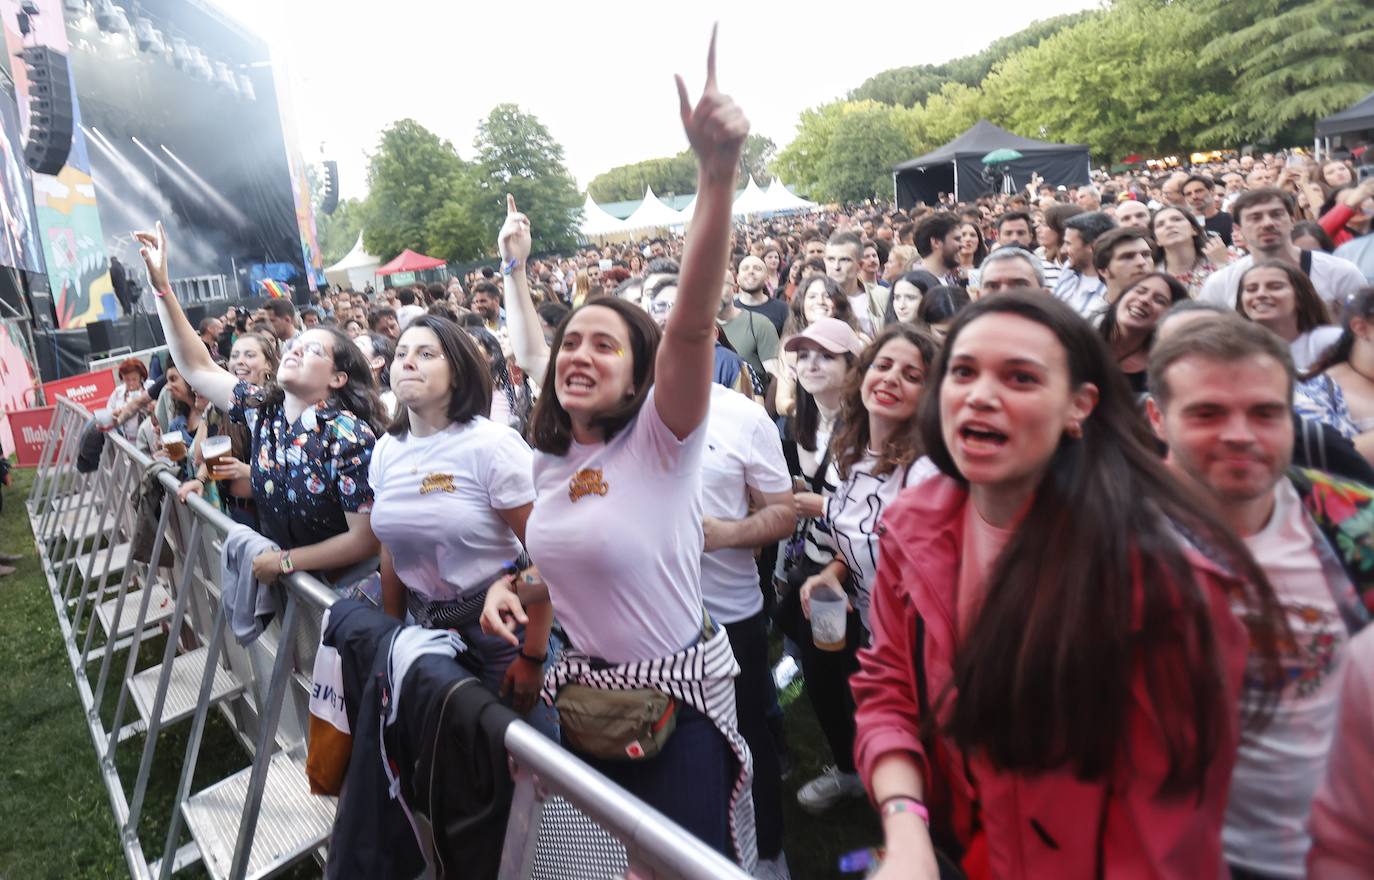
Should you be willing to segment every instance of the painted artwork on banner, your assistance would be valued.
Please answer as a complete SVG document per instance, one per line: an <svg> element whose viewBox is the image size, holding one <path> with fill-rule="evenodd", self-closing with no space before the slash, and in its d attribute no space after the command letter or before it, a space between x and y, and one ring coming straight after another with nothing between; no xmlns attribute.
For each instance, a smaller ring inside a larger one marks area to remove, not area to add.
<svg viewBox="0 0 1374 880"><path fill-rule="evenodd" d="M0 265L43 274L44 266L33 197L31 173L25 161L18 109L12 86L0 87Z"/></svg>
<svg viewBox="0 0 1374 880"><path fill-rule="evenodd" d="M31 405L33 388L35 379L28 362L16 322L5 321L0 323L0 408L6 412L22 409ZM0 422L0 444L5 455L13 454L16 444L9 418Z"/></svg>
<svg viewBox="0 0 1374 880"><path fill-rule="evenodd" d="M60 328L76 328L96 320L117 318L118 306L114 296L85 139L81 130L75 80L72 76L73 138L68 162L57 176L32 174L35 210L43 254ZM26 46L44 45L66 56L69 46L63 15L63 0L25 0L24 6L36 5L39 14L30 16L30 35L22 36L17 25L21 0L0 0L0 23L3 27L6 47L12 58ZM24 65L16 61L12 66L21 129L27 129L29 114L29 82Z"/></svg>
<svg viewBox="0 0 1374 880"><path fill-rule="evenodd" d="M293 114L288 80L287 59L273 51L274 77L291 184L305 268L310 290L315 291L319 282L323 280L323 262L318 242L314 212L305 166L299 147L299 141Z"/></svg>

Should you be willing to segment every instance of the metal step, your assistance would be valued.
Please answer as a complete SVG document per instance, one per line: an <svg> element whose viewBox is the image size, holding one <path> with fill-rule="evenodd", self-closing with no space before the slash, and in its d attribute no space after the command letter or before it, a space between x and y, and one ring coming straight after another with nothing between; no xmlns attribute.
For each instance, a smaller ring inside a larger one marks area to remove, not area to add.
<svg viewBox="0 0 1374 880"><path fill-rule="evenodd" d="M162 713L161 724L165 726L191 716L196 707L208 652L206 648L202 647L178 656L173 663ZM128 683L129 691L141 719L146 723L150 720L159 678L162 672L162 663L136 674ZM220 666L216 668L210 698L212 704L228 697L236 696L244 690L243 684L229 671Z"/></svg>
<svg viewBox="0 0 1374 880"><path fill-rule="evenodd" d="M107 636L118 639L133 633L137 624L137 617L143 594L142 590L135 590L126 595L117 628L112 627L113 618L118 601L118 597L105 602L98 607L97 616ZM174 601L162 583L154 583L144 626L150 626L169 619L173 611Z"/></svg>
<svg viewBox="0 0 1374 880"><path fill-rule="evenodd" d="M246 878L264 878L309 854L327 839L331 831L335 808L335 799L311 794L303 763L283 751L271 757L262 800L262 805L246 873ZM188 799L182 806L183 817L203 857L204 866L212 878L226 878L231 870L251 769L247 768Z"/></svg>
<svg viewBox="0 0 1374 880"><path fill-rule="evenodd" d="M122 571L128 561L131 544L125 543L114 546L113 551L108 548L103 548L82 556L76 560L77 569L83 578L89 580L92 576L100 574L105 571L106 557L111 556L107 574L114 575Z"/></svg>
<svg viewBox="0 0 1374 880"><path fill-rule="evenodd" d="M79 517L74 517L70 520L66 519L62 522L62 537L68 542L83 542L92 538L118 532L118 523L107 517L102 529L101 517L99 513L94 513L83 520Z"/></svg>

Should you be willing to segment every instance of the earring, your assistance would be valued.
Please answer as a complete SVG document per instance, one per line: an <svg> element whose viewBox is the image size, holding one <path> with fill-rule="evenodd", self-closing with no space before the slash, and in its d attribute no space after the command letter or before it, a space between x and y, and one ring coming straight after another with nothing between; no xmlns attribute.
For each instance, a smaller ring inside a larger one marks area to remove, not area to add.
<svg viewBox="0 0 1374 880"><path fill-rule="evenodd" d="M1075 420L1070 422L1066 429L1066 434L1071 438L1077 440L1083 438L1083 427L1081 421Z"/></svg>

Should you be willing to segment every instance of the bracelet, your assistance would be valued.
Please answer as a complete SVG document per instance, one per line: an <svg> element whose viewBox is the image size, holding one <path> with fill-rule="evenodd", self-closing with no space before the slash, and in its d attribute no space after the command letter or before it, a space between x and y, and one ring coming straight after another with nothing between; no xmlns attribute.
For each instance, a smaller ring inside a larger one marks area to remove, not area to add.
<svg viewBox="0 0 1374 880"><path fill-rule="evenodd" d="M537 657L526 654L523 647L522 647L518 655L520 659L542 666L547 660L548 656L547 651L542 655Z"/></svg>
<svg viewBox="0 0 1374 880"><path fill-rule="evenodd" d="M521 266L521 262L515 258L511 258L510 260L503 263L501 269L502 275L511 275L515 270Z"/></svg>
<svg viewBox="0 0 1374 880"><path fill-rule="evenodd" d="M171 292L170 290L165 290L165 291L154 286L153 291L158 298L163 298Z"/></svg>
<svg viewBox="0 0 1374 880"><path fill-rule="evenodd" d="M929 814L925 805L918 799L909 796L900 795L886 798L880 805L880 815L885 819L893 815L904 813L911 813L916 815L920 818L929 826Z"/></svg>

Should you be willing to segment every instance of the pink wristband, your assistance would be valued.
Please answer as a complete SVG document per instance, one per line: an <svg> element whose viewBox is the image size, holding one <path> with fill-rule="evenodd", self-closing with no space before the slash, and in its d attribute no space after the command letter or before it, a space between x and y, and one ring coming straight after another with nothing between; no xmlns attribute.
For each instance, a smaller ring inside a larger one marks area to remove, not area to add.
<svg viewBox="0 0 1374 880"><path fill-rule="evenodd" d="M882 804L880 810L881 815L884 819L899 813L912 813L916 815L929 826L929 814L925 805L916 799L904 796L896 796L886 799Z"/></svg>

